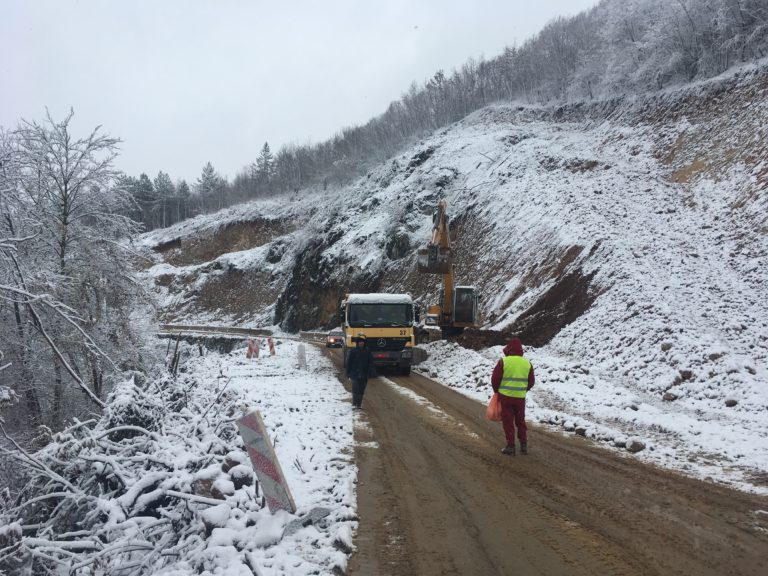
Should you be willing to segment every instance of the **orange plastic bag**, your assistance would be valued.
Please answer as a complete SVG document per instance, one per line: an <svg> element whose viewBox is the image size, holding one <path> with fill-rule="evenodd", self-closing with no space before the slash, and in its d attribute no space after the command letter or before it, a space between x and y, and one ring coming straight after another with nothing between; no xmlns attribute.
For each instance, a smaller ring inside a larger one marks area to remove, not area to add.
<svg viewBox="0 0 768 576"><path fill-rule="evenodd" d="M501 404L498 393L494 393L490 400L490 401L486 410L486 418L491 421L501 421Z"/></svg>

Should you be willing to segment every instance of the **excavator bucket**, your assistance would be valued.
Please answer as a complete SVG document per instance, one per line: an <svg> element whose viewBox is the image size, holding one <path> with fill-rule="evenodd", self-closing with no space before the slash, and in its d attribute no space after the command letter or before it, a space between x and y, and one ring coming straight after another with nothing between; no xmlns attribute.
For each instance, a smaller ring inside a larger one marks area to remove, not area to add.
<svg viewBox="0 0 768 576"><path fill-rule="evenodd" d="M452 250L449 248L443 248L436 244L428 244L426 248L418 250L417 255L417 268L420 273L446 274L450 271L452 264Z"/></svg>

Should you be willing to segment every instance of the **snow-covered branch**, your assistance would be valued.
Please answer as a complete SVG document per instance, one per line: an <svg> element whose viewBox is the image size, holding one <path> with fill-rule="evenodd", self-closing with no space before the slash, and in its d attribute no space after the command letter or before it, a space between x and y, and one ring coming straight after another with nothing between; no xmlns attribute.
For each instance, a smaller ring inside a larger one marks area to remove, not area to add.
<svg viewBox="0 0 768 576"><path fill-rule="evenodd" d="M138 352L131 324L125 321L127 310L140 296L130 259L119 253L124 241L137 230L137 225L124 215L130 198L115 183L118 172L113 166L119 140L103 134L99 126L80 138L71 132L72 110L59 122L47 114L43 122L22 120L14 132L0 132L0 266L0 304L12 313L3 317L2 332L14 335L6 350L15 361L5 374L24 391L23 410L30 410L29 421L50 421L54 428L60 427L71 411L80 409L81 397L71 394L71 380L100 408L110 376L116 373L118 363L128 359L134 366ZM36 355L42 344L51 354Z"/></svg>
<svg viewBox="0 0 768 576"><path fill-rule="evenodd" d="M204 562L208 534L206 510L221 507L254 517L262 512L262 502L252 481L243 485L239 476L236 490L228 470L246 459L233 423L219 428L192 414L203 414L212 399L193 394L181 395L181 388L190 383L167 379L143 391L130 381L122 383L111 398L100 421L79 422L55 435L49 446L34 454L24 450L7 435L21 458L30 464L33 476L15 505L0 514L11 526L24 526L24 531L8 532L4 550L0 550L0 572L12 560L39 571L65 569L72 573L98 564L100 575L134 564L143 568L136 573L153 573L183 552L193 562ZM230 395L226 402L239 402L237 396ZM227 448L210 452L216 444Z"/></svg>

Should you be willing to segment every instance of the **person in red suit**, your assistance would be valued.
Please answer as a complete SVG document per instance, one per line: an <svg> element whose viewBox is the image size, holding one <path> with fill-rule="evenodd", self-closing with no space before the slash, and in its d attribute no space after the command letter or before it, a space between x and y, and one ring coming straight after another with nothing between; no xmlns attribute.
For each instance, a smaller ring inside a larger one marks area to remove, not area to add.
<svg viewBox="0 0 768 576"><path fill-rule="evenodd" d="M516 427L522 455L528 454L527 429L525 421L525 410L526 394L535 384L534 369L529 360L523 357L523 347L519 338L511 338L504 349L504 357L497 362L492 375L491 381L494 392L498 393L502 410L502 423L506 439L506 445L501 452L508 455L515 455L515 429Z"/></svg>

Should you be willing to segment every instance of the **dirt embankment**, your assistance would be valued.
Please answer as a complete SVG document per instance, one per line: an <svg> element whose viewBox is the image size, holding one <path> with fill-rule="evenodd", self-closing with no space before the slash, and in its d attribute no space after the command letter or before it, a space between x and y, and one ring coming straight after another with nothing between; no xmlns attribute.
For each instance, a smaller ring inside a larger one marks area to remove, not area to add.
<svg viewBox="0 0 768 576"><path fill-rule="evenodd" d="M553 338L566 326L576 320L589 309L599 294L599 289L591 285L594 273L583 275L580 270L576 270L559 278L553 287L545 293L513 323L509 331L520 337L522 341L528 345L540 347L545 345Z"/></svg>
<svg viewBox="0 0 768 576"><path fill-rule="evenodd" d="M211 261L226 253L241 251L264 245L279 237L291 233L302 223L285 219L266 219L261 218L250 221L230 223L211 232L185 238L178 238L155 246L155 251L161 254L166 262L175 266L195 265Z"/></svg>
<svg viewBox="0 0 768 576"><path fill-rule="evenodd" d="M182 238L177 238L158 245L154 248L166 262L176 266L206 264L192 270L184 270L177 274L162 274L155 279L156 283L167 288L170 294L180 296L173 307L163 311L162 318L167 321L174 321L200 312L217 313L235 320L251 320L256 316L265 314L274 304L285 285L285 278L260 267L253 267L243 270L216 259L223 254L255 248L270 244L264 259L271 264L277 264L284 258L289 247L284 236L296 230L303 222L284 219L259 219L237 222ZM199 281L201 277L206 277L204 282Z"/></svg>
<svg viewBox="0 0 768 576"><path fill-rule="evenodd" d="M577 270L562 277L513 323L509 329L503 331L472 329L468 329L451 340L466 348L480 350L493 346L505 345L511 337L518 337L526 345L539 347L545 345L565 327L577 319L588 310L599 294L599 289L590 284L594 274L584 276Z"/></svg>

